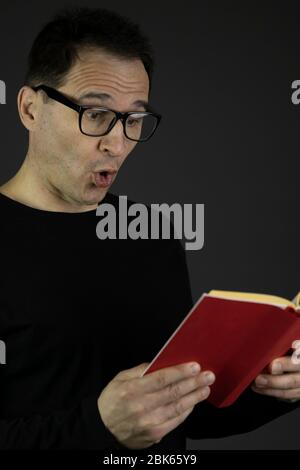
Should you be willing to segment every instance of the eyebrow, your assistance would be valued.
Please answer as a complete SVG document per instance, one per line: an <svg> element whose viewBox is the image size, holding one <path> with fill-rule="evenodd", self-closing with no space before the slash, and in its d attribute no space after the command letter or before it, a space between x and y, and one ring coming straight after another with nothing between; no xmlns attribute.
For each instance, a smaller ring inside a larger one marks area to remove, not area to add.
<svg viewBox="0 0 300 470"><path fill-rule="evenodd" d="M84 94L79 97L79 100L81 100L85 98L94 98L99 99L105 101L111 100L112 98L112 96L106 93L102 92L89 92ZM147 101L143 100L137 100L133 102L132 105L137 106L143 106L146 110L149 106L149 104Z"/></svg>

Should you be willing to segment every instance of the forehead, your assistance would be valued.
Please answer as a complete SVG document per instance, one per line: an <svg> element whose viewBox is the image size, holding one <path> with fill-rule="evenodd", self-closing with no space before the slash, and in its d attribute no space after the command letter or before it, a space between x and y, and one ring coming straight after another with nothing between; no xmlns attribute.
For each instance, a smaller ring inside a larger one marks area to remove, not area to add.
<svg viewBox="0 0 300 470"><path fill-rule="evenodd" d="M66 78L65 90L77 96L80 96L90 92L105 92L111 95L113 99L124 98L124 97L147 100L149 91L149 82L148 75L141 60L137 59L125 59L114 56L99 49L95 50L81 51L78 58L69 71Z"/></svg>

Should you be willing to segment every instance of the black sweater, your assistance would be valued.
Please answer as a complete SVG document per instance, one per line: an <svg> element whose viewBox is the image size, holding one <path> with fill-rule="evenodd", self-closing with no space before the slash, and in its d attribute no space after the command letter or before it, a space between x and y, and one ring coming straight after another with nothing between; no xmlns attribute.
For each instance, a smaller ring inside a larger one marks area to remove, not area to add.
<svg viewBox="0 0 300 470"><path fill-rule="evenodd" d="M0 449L86 449L111 450L122 448L102 422L97 406L97 398L105 386L120 371L151 361L193 305L184 251L178 239L162 240L100 240L96 234L96 226L100 219L94 210L82 213L68 213L45 211L29 207L0 194L1 231L0 338L6 345L6 365L0 365ZM215 409L206 402L198 404L185 422L147 451L184 450L186 437L197 438L217 437L251 430L280 415L294 409L299 404L284 403L270 397L262 397L248 389L235 404L226 409ZM118 207L118 197L108 192L101 203L108 202Z"/></svg>

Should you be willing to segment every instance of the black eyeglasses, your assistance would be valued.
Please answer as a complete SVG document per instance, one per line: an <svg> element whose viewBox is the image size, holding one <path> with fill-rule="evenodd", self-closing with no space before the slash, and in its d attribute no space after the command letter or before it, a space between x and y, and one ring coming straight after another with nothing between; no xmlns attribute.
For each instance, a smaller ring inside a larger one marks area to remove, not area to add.
<svg viewBox="0 0 300 470"><path fill-rule="evenodd" d="M36 91L42 90L52 99L74 110L79 113L79 128L82 133L89 136L98 137L108 134L117 122L118 120L122 121L125 136L132 141L142 142L149 140L157 129L161 119L161 115L153 111L135 111L123 113L106 108L86 105L82 106L72 101L61 93L54 89L45 85L40 85L32 88Z"/></svg>

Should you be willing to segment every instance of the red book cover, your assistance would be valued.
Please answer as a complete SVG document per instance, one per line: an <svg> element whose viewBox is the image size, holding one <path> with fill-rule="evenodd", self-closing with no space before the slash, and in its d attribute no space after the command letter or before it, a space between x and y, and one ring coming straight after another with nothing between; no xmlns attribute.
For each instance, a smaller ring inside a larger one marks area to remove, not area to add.
<svg viewBox="0 0 300 470"><path fill-rule="evenodd" d="M273 359L286 354L290 349L293 341L300 338L300 317L295 308L290 305L274 305L262 302L215 297L210 294L203 294L165 344L141 376L159 369L194 360L200 364L202 370L212 370L216 377L215 383L211 386L211 392L207 400L216 407L223 407L231 405Z"/></svg>

